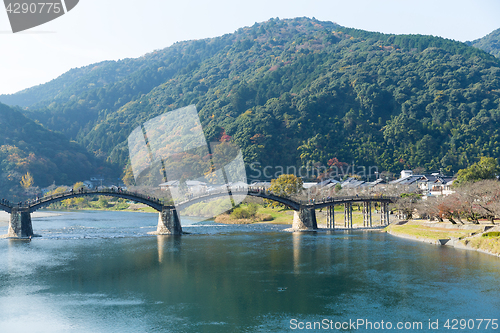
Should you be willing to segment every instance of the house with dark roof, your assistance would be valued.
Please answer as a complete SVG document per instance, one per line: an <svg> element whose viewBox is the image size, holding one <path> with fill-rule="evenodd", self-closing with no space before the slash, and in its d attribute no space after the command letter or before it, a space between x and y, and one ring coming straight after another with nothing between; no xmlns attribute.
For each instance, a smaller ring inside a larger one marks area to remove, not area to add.
<svg viewBox="0 0 500 333"><path fill-rule="evenodd" d="M454 179L453 177L445 176L439 173L435 173L422 175L414 175L410 170L405 170L401 172L401 178L390 182L389 184L397 186L406 186L412 191L420 191L425 197L430 196L448 195L455 192L451 188Z"/></svg>
<svg viewBox="0 0 500 333"><path fill-rule="evenodd" d="M350 188L348 189L358 188L362 186L365 182L361 180L359 180L355 178L349 177L341 183L342 188Z"/></svg>

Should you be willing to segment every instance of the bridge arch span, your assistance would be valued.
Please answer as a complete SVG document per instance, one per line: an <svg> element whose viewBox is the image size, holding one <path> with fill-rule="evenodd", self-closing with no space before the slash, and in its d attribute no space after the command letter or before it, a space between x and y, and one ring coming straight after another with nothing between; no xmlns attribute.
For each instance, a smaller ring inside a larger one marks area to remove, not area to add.
<svg viewBox="0 0 500 333"><path fill-rule="evenodd" d="M287 198L277 196L263 191L251 189L245 190L230 190L224 189L223 191L213 192L191 198L176 205L176 208L180 211L192 205L203 201L212 199L220 197L224 197L229 195L242 196L246 195L251 196L258 197L278 202L294 210L300 210L300 203L299 203Z"/></svg>
<svg viewBox="0 0 500 333"><path fill-rule="evenodd" d="M270 192L264 190L248 188L249 189L235 190L230 190L225 188L222 190L214 191L201 195L197 196L176 204L176 208L181 211L191 205L197 203L207 200L230 195L241 196L252 196L270 200L280 203L295 211L305 208L310 209L320 209L328 206L353 203L373 202L388 203L395 202L398 198L382 196L359 196L337 197L325 198L325 199L312 202L300 201L296 201L290 198L277 196Z"/></svg>
<svg viewBox="0 0 500 333"><path fill-rule="evenodd" d="M164 207L173 208L173 207L163 205L160 200L143 195L135 193L123 191L101 190L97 191L85 191L67 192L46 197L41 198L32 203L29 204L30 213L54 203L73 198L89 196L108 196L122 198L130 200L136 202L142 203L156 210L157 211L161 212Z"/></svg>

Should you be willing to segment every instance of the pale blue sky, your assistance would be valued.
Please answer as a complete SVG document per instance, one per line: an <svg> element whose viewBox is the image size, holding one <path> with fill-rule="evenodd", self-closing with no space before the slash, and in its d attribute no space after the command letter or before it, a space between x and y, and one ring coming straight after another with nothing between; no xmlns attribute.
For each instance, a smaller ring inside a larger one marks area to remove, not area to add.
<svg viewBox="0 0 500 333"><path fill-rule="evenodd" d="M332 21L344 26L387 33L429 34L464 41L477 39L500 27L500 0L379 0L310 0L306 1L280 0L266 0L240 1L218 0L207 1L193 0L176 1L154 0L80 0L79 4L69 13L53 21L22 33L12 34L5 9L0 8L0 43L2 50L0 54L0 94L9 93L49 81L70 69L105 60L116 60L131 57L138 57L153 50L164 48L177 41L213 37L232 32L241 27L268 20L272 17L289 18L301 16L314 17L320 20Z"/></svg>

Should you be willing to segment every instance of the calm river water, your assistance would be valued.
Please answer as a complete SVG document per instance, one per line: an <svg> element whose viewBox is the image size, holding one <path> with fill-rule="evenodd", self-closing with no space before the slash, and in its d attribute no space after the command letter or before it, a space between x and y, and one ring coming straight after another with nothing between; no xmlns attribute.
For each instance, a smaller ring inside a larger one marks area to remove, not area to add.
<svg viewBox="0 0 500 333"><path fill-rule="evenodd" d="M346 327L345 323L359 319L376 326L390 322L394 331L398 323L422 322L422 328L409 331L429 331L428 323L438 320L439 332L449 330L443 327L447 319L500 319L500 259L492 256L398 239L390 235L375 232L289 233L282 231L284 227L271 225L225 226L209 222L183 221L183 230L192 234L176 237L146 235L156 228L157 214L114 212L78 212L32 220L34 231L44 236L30 241L0 239L0 332L276 332L307 331L298 329L315 322L329 323L328 329L335 331L344 322L344 331L376 331L368 326ZM0 233L7 233L6 223L0 225Z"/></svg>

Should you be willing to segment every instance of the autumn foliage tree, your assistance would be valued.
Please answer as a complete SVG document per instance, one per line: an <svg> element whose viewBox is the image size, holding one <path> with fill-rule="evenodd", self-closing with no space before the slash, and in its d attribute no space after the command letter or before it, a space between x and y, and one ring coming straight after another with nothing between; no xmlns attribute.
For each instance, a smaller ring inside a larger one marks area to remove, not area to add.
<svg viewBox="0 0 500 333"><path fill-rule="evenodd" d="M30 172L28 172L24 175L23 175L20 183L22 187L26 190L33 186L34 182L34 179Z"/></svg>
<svg viewBox="0 0 500 333"><path fill-rule="evenodd" d="M290 197L301 192L303 189L303 183L302 179L292 174L282 174L278 178L271 181L271 185L269 189L273 194L278 196L285 197ZM274 207L282 205L274 201L273 201L267 200L264 201Z"/></svg>

